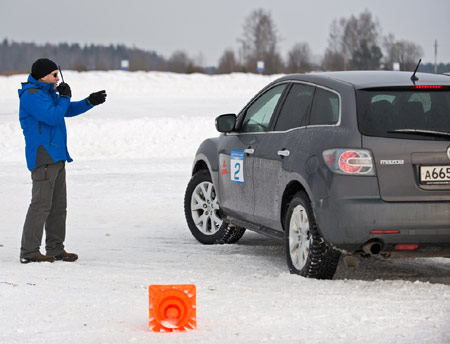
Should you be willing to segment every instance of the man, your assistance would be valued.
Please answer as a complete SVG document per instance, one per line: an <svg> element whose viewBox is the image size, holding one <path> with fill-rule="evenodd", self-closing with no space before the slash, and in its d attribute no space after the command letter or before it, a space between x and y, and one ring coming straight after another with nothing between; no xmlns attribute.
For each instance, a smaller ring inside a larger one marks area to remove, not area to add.
<svg viewBox="0 0 450 344"><path fill-rule="evenodd" d="M26 217L22 236L20 256L21 263L38 262L51 262L58 260L73 262L79 258L76 254L66 252L64 246L66 227L66 189L65 162L72 161L67 149L67 138L65 118L79 115L104 102L106 98L105 90L90 94L88 98L75 102L71 102L71 90L69 84L62 82L58 87L59 78L57 65L49 59L43 58L33 62L31 73L26 83L22 83L22 87L19 91L20 105L19 117L25 139L27 167L31 171L32 185L32 199ZM46 234L46 255L40 253L40 248L44 227Z"/></svg>

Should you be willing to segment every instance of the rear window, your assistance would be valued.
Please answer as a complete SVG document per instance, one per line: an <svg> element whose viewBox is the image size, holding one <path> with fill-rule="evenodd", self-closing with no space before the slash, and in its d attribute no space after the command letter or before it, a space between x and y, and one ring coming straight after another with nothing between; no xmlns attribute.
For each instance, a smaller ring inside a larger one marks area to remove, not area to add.
<svg viewBox="0 0 450 344"><path fill-rule="evenodd" d="M418 90L409 88L405 89L387 89L366 89L357 91L358 121L359 130L363 135L385 137L436 140L450 140L450 136L446 136L445 133L450 133L450 90L432 90L428 89L422 90Z"/></svg>

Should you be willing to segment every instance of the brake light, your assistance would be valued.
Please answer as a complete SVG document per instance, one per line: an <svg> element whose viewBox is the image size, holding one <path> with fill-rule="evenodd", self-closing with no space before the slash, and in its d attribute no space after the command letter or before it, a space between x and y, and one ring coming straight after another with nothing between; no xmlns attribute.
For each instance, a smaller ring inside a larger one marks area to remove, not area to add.
<svg viewBox="0 0 450 344"><path fill-rule="evenodd" d="M341 174L352 175L375 175L373 159L370 151L366 150L340 149L331 149L323 152L323 158L326 164L333 172Z"/></svg>
<svg viewBox="0 0 450 344"><path fill-rule="evenodd" d="M394 248L395 250L406 251L412 251L418 249L418 244L396 244Z"/></svg>
<svg viewBox="0 0 450 344"><path fill-rule="evenodd" d="M343 153L342 153L339 158L339 168L344 172L350 174L354 173L358 173L361 169L362 167L358 162L358 158L360 158L360 156L357 152L351 151L347 151Z"/></svg>
<svg viewBox="0 0 450 344"><path fill-rule="evenodd" d="M371 229L370 234L400 234L400 231L398 230L372 230Z"/></svg>
<svg viewBox="0 0 450 344"><path fill-rule="evenodd" d="M415 86L411 86L411 90L430 89L449 90L450 90L450 86L446 85L417 85Z"/></svg>

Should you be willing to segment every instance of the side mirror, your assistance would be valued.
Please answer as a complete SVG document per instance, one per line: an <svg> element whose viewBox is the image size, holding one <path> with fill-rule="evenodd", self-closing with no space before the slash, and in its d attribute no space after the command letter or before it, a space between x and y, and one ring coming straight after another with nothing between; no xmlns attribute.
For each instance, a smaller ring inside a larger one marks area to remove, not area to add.
<svg viewBox="0 0 450 344"><path fill-rule="evenodd" d="M217 131L224 133L230 132L234 130L236 122L236 115L234 114L225 114L218 116L216 119L215 124Z"/></svg>

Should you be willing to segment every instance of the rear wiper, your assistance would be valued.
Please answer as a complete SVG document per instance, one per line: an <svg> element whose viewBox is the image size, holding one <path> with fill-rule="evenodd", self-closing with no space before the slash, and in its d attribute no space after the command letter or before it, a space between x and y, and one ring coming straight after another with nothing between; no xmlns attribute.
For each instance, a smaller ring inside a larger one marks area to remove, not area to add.
<svg viewBox="0 0 450 344"><path fill-rule="evenodd" d="M415 129L396 129L394 130L388 131L388 133L399 133L412 134L410 133L417 134L428 135L435 136L439 136L450 137L450 132L445 132L429 130Z"/></svg>

